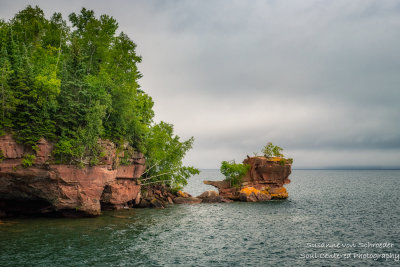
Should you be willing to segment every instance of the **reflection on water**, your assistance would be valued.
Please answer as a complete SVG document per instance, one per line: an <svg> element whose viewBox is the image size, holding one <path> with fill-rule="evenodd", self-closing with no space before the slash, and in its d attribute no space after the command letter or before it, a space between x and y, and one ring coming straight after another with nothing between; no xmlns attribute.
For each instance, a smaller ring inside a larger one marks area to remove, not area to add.
<svg viewBox="0 0 400 267"><path fill-rule="evenodd" d="M186 205L173 205L161 210L149 209L124 210L104 213L102 217L78 219L45 218L2 220L0 224L0 266L6 266L106 266L146 266L179 265L210 266L297 265L313 264L318 265L364 266L373 265L378 262L370 259L301 259L300 254L323 253L372 253L383 252L400 253L400 210L399 205L400 171L305 171L295 170L291 176L292 183L287 186L290 198L285 201L274 201L263 203L229 203ZM389 249L354 248L332 249L308 248L306 243L333 243L335 242L347 243L360 242L392 242L396 247ZM202 184L202 180L218 180L222 178L216 170L206 170L199 176L193 177L185 190L194 195L213 188ZM393 260L379 263L390 267L394 264Z"/></svg>

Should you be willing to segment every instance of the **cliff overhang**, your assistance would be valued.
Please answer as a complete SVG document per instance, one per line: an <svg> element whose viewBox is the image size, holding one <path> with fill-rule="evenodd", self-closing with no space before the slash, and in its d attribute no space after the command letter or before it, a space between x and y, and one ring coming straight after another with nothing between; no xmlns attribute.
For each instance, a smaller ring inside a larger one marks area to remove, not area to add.
<svg viewBox="0 0 400 267"><path fill-rule="evenodd" d="M135 152L129 160L129 165L119 165L120 153L112 142L105 140L98 140L105 152L105 156L100 159L100 164L95 166L88 166L80 167L72 165L54 164L52 156L53 144L43 139L39 140L36 151L25 147L15 141L11 135L0 136L0 149L2 153L2 159L0 163L0 216L11 216L27 214L52 214L64 216L96 216L100 214L102 209L117 209L131 206L140 195L141 186L138 180L145 170L145 159L142 153ZM23 167L23 158L27 153L36 155L32 165L27 167Z"/></svg>

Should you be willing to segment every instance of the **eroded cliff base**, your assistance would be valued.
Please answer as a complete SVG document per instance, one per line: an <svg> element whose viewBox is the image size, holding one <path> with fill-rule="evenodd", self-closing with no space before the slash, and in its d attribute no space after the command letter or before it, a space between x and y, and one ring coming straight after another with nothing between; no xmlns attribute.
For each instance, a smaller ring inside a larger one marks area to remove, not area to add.
<svg viewBox="0 0 400 267"><path fill-rule="evenodd" d="M16 142L10 135L0 137L0 149L2 153L2 160L0 164L0 216L38 215L75 216L79 217L86 216L96 216L100 214L102 209L117 209L132 206L134 201L140 196L140 185L138 180L145 170L145 159L142 153L134 153L129 160L129 165L119 165L119 158L123 156L124 150L121 155L117 155L117 149L113 143L105 140L99 142L106 155L100 159L100 164L95 166L81 166L54 164L52 157L53 144L43 139L37 143L38 151L33 151ZM23 166L23 159L25 154L34 154L35 158L31 166Z"/></svg>

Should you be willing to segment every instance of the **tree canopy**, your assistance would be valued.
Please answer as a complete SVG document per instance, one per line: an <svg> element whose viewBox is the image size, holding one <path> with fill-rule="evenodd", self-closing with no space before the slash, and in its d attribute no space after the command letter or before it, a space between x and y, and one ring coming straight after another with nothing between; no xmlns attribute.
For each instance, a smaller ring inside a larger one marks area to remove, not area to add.
<svg viewBox="0 0 400 267"><path fill-rule="evenodd" d="M269 158L273 156L276 157L284 157L284 155L282 153L283 149L281 147L273 145L271 142L269 142L263 147L262 152L263 153L265 157Z"/></svg>
<svg viewBox="0 0 400 267"><path fill-rule="evenodd" d="M153 99L141 89L138 81L142 76L136 65L141 62L141 57L136 54L136 44L123 32L117 34L118 24L115 19L107 15L96 17L93 11L84 8L78 13L69 14L70 28L60 13L54 13L50 19L45 18L43 11L38 7L28 6L7 22L0 19L0 133L12 132L18 141L34 148L38 140L42 137L56 142L54 156L60 163L77 164L95 163L101 151L98 142L99 138L111 140L119 146L128 143L130 148L144 153L150 164L158 164L148 173L154 176L156 171L162 173L174 173L162 178L183 185L188 175L197 172L193 167L182 167L182 159L187 151L192 145L193 139L181 142L173 132L173 126L164 122L154 124Z"/></svg>
<svg viewBox="0 0 400 267"><path fill-rule="evenodd" d="M246 164L236 163L235 160L231 160L233 161L222 161L221 163L220 172L225 176L225 180L229 181L230 182L230 186L239 187L242 182L243 177L244 177L249 170L250 169L250 165Z"/></svg>

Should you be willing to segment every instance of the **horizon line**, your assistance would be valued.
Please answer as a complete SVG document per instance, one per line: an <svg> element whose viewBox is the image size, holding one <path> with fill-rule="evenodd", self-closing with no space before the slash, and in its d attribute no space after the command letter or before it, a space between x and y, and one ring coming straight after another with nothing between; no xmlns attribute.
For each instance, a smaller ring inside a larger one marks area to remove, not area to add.
<svg viewBox="0 0 400 267"><path fill-rule="evenodd" d="M400 170L400 167L387 167L373 166L369 167L351 166L341 166L337 167L296 167L291 169L294 170ZM219 168L197 168L200 170L219 170Z"/></svg>

